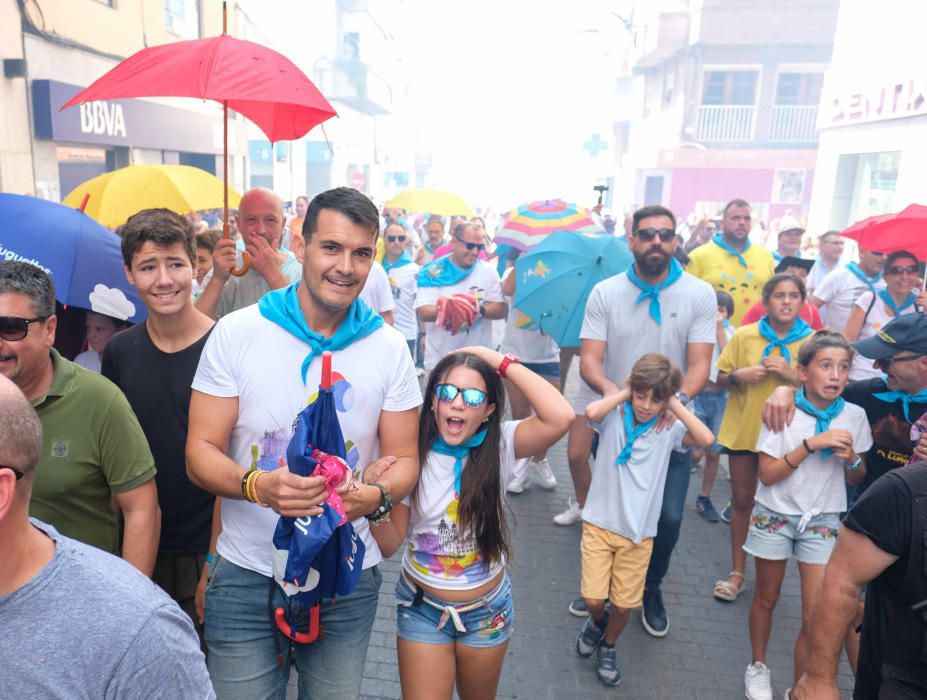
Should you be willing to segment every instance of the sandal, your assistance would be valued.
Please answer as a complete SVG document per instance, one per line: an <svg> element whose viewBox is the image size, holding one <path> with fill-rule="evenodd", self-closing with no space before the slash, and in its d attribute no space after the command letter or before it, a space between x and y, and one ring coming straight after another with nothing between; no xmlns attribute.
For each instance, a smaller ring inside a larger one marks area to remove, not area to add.
<svg viewBox="0 0 927 700"><path fill-rule="evenodd" d="M740 585L736 586L727 580L720 580L715 583L714 588L714 597L725 602L734 602L745 589L745 578L744 573L736 571L730 571L729 577L740 577Z"/></svg>

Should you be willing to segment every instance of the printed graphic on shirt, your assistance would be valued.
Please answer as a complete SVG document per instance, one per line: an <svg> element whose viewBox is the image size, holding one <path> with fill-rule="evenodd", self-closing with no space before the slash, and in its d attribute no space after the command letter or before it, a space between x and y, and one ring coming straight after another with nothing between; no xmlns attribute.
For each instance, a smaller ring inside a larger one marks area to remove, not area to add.
<svg viewBox="0 0 927 700"><path fill-rule="evenodd" d="M468 580L480 580L486 576L485 566L474 566L481 562L476 539L468 533L462 533L458 523L458 507L459 499L455 497L446 509L446 517L441 519L437 531L420 532L415 535L410 548L412 566L424 576L443 576L449 579L464 577Z"/></svg>
<svg viewBox="0 0 927 700"><path fill-rule="evenodd" d="M719 281L717 287L719 290L728 292L735 300L740 300L738 303L743 305L742 308L749 308L760 295L762 285L758 281L753 273L746 269L743 272L736 275L731 275L725 271L720 272Z"/></svg>

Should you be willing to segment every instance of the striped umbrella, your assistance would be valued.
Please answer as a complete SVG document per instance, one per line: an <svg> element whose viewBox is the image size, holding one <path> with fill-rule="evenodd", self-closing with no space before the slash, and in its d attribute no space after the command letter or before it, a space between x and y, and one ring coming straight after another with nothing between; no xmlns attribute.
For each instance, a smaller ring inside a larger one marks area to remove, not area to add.
<svg viewBox="0 0 927 700"><path fill-rule="evenodd" d="M559 231L573 231L585 234L605 234L606 232L591 210L559 199L536 201L520 206L504 215L502 223L495 236L494 240L497 245L506 245L525 251L540 243L552 233Z"/></svg>

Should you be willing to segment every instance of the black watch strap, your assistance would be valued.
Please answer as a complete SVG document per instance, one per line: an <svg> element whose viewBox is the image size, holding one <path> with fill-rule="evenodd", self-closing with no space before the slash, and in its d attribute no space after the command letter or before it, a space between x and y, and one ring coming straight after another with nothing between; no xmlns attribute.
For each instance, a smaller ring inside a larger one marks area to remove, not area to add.
<svg viewBox="0 0 927 700"><path fill-rule="evenodd" d="M381 484L377 482L369 484L379 489L381 494L382 502L376 510L366 516L369 521L378 521L390 512L393 507L393 501L387 489Z"/></svg>

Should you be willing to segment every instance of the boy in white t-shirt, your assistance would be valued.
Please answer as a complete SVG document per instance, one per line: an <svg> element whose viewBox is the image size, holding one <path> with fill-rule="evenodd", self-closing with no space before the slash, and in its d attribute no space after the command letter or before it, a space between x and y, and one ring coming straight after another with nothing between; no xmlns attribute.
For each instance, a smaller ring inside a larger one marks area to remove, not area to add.
<svg viewBox="0 0 927 700"><path fill-rule="evenodd" d="M694 445L704 448L714 443L714 434L675 397L682 379L680 370L664 355L648 352L633 365L627 388L589 404L585 413L593 428L600 433L600 441L590 489L583 512L581 592L590 615L576 640L577 653L584 658L596 653L598 678L606 686L616 686L621 680L615 644L630 616L630 610L642 604L645 580L663 501L663 493L671 451ZM610 612L605 609L606 600L611 602Z"/></svg>

